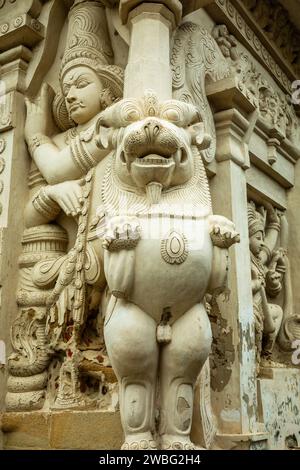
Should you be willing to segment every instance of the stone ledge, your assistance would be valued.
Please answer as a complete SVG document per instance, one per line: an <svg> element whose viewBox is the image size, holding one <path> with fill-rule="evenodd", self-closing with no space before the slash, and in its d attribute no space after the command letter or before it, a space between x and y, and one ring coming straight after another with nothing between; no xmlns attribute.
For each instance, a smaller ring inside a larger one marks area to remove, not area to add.
<svg viewBox="0 0 300 470"><path fill-rule="evenodd" d="M123 435L121 425L119 412L83 411L75 411L36 412L26 412L22 413L11 412L3 413L2 418L2 430L4 434L4 449L23 449L48 450L52 449L87 450L107 450L120 449L123 439Z"/></svg>

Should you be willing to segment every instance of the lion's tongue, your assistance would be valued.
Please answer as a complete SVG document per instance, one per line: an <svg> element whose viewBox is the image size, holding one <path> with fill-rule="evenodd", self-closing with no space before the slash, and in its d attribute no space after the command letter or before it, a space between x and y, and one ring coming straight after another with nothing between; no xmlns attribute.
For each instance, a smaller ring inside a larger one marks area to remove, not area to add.
<svg viewBox="0 0 300 470"><path fill-rule="evenodd" d="M153 204L158 204L161 198L161 195L163 187L161 183L155 182L150 182L146 187L146 193L148 202L152 205Z"/></svg>

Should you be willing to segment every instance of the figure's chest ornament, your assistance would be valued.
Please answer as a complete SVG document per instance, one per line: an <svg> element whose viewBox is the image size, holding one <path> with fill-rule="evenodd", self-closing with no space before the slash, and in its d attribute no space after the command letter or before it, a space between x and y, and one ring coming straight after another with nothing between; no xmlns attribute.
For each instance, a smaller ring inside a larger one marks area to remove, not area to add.
<svg viewBox="0 0 300 470"><path fill-rule="evenodd" d="M181 264L187 259L189 251L188 246L188 242L185 236L181 234L174 230L172 230L161 242L161 255L163 259L166 263L173 264Z"/></svg>

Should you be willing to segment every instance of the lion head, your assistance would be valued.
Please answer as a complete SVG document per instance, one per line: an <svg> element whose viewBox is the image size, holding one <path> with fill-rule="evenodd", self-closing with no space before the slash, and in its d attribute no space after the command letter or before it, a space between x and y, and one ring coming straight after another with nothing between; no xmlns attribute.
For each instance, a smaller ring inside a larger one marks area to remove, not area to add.
<svg viewBox="0 0 300 470"><path fill-rule="evenodd" d="M100 124L110 128L118 129L118 137L115 142L116 156L116 171L121 181L133 187L145 190L146 193L151 192L158 193L172 187L184 184L192 178L194 169L192 145L203 148L209 144L209 140L205 134L201 117L196 107L185 102L170 100L160 104L154 92L147 92L141 100L132 99L122 100L103 112L100 120Z"/></svg>

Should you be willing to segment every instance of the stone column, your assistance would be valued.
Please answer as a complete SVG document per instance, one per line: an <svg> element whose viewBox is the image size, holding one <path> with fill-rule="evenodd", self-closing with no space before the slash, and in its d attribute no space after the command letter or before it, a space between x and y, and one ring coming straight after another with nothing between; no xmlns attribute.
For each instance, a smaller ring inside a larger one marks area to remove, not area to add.
<svg viewBox="0 0 300 470"><path fill-rule="evenodd" d="M27 74L30 69L33 48L38 46L44 38L45 26L38 20L42 7L41 1L30 0L25 2L1 2L0 9L1 24L0 37L0 183L0 342L1 355L0 360L0 418L4 408L4 400L6 392L7 370L5 362L11 352L10 335L10 328L17 312L16 294L18 275L18 259L22 247L21 242L24 226L24 206L28 197L28 190L27 177L29 169L29 157L24 140L25 110L23 95L28 87ZM57 1L51 3L46 14L50 15ZM3 440L0 435L0 447ZM39 53L43 53L42 46Z"/></svg>
<svg viewBox="0 0 300 470"><path fill-rule="evenodd" d="M213 212L225 216L234 222L242 240L229 250L230 264L228 286L230 290L230 298L226 302L221 295L217 300L217 318L212 323L213 332L217 346L214 356L214 363L212 368L213 408L218 420L218 427L225 449L238 444L239 448L248 447L253 441L265 439L265 434L259 432L257 409L257 399L255 365L255 330L252 300L247 211L247 191L245 170L249 169L248 138L253 130L256 119L255 103L239 87L235 78L227 78L208 86L207 95L214 107L217 139L216 159L218 163L216 175L211 180L211 190L213 205Z"/></svg>
<svg viewBox="0 0 300 470"><path fill-rule="evenodd" d="M123 23L129 23L131 32L130 46L128 64L126 68L125 79L124 98L137 98L143 96L145 90L150 89L154 90L157 94L159 99L163 101L172 97L172 78L170 66L170 34L172 30L180 21L182 8L181 3L177 0L157 0L150 3L134 0L121 0L120 5L120 15Z"/></svg>

